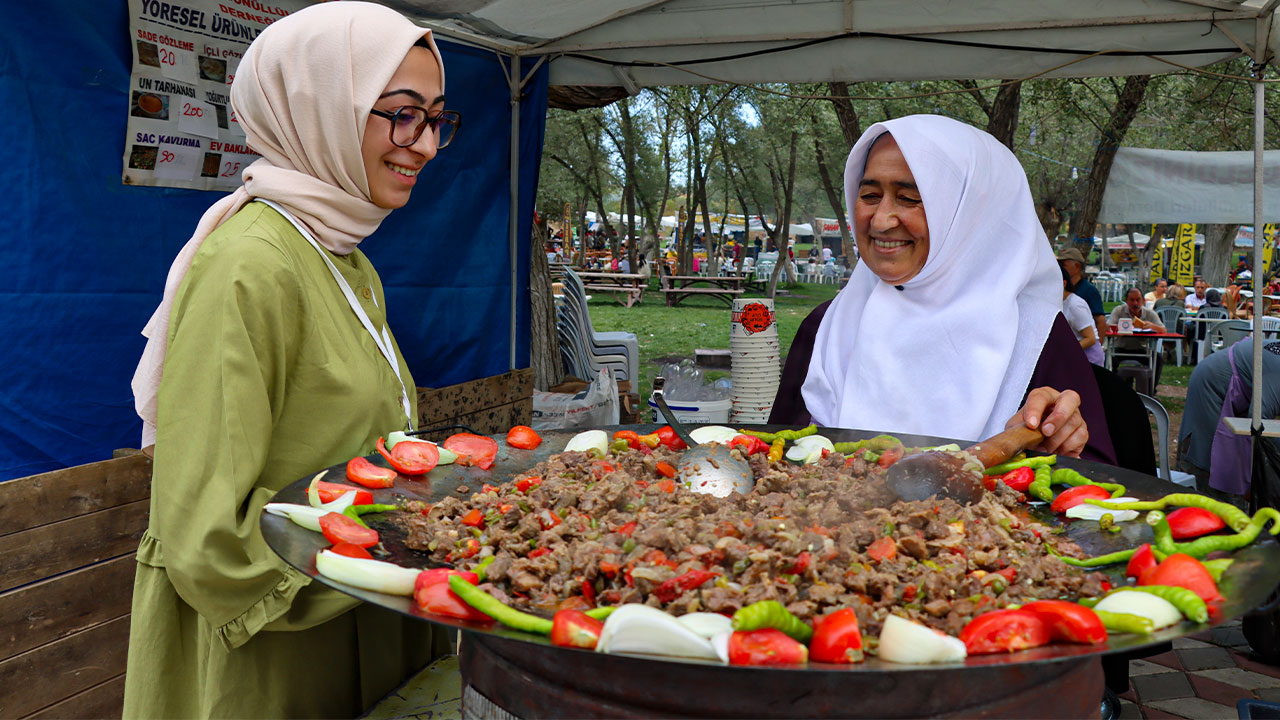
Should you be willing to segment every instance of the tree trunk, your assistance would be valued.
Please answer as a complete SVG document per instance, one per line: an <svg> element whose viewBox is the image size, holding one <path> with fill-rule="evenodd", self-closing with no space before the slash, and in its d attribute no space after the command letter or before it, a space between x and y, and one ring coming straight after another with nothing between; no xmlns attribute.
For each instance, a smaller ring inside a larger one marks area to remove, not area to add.
<svg viewBox="0 0 1280 720"><path fill-rule="evenodd" d="M830 101L833 106L847 145L851 148L862 134L862 130L859 117L849 97L849 87L847 82L830 82L828 85L831 97Z"/></svg>
<svg viewBox="0 0 1280 720"><path fill-rule="evenodd" d="M853 247L854 243L848 223L843 201L832 179L828 168L823 144L819 137L816 115L810 115L812 130L816 163L823 189L833 210L838 223L842 239L842 254L851 261L854 257ZM815 227L815 236L821 248L822 245L822 227Z"/></svg>
<svg viewBox="0 0 1280 720"><path fill-rule="evenodd" d="M546 391L562 382L564 377L563 361L560 354L550 274L544 246L547 237L546 218L542 217L541 223L535 225L531 234L532 244L530 276L531 314L531 339L530 344L531 366L534 371L534 385L536 389Z"/></svg>
<svg viewBox="0 0 1280 720"><path fill-rule="evenodd" d="M796 164L798 133L793 131L790 138L788 168L783 191L782 215L776 220L774 233L775 244L778 249L778 258L768 285L768 294L770 298L775 298L778 278L782 271L786 270L788 279L794 279L794 271L791 267L789 257L789 228Z"/></svg>
<svg viewBox="0 0 1280 720"><path fill-rule="evenodd" d="M636 183L634 129L629 107L631 100L628 96L618 104L622 125L624 180L624 211L627 215L625 224L628 236L626 256L628 267L633 273L637 268L636 252L639 236L635 226L635 187Z"/></svg>
<svg viewBox="0 0 1280 720"><path fill-rule="evenodd" d="M1147 75L1128 76L1119 95L1107 126L1102 133L1093 157L1091 168L1077 206L1077 210L1071 224L1071 230L1077 241L1088 240L1091 244L1103 194L1116 152L1123 142L1129 127L1136 115L1141 104L1151 77Z"/></svg>
<svg viewBox="0 0 1280 720"><path fill-rule="evenodd" d="M1233 248L1233 242L1239 228L1238 224L1209 224L1199 227L1205 237L1205 242L1201 265L1194 273L1202 275L1210 287L1224 287L1227 283L1230 270L1230 259ZM1260 233L1254 233L1256 242Z"/></svg>
<svg viewBox="0 0 1280 720"><path fill-rule="evenodd" d="M1021 82L1012 82L999 88L995 99L990 107L987 131L1012 150L1019 117Z"/></svg>

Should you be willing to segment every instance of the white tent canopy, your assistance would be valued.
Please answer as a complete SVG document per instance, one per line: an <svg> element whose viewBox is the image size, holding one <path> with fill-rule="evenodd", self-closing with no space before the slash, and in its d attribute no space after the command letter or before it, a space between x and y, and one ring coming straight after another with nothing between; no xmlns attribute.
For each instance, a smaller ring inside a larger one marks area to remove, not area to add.
<svg viewBox="0 0 1280 720"><path fill-rule="evenodd" d="M1254 156L1252 152L1206 152L1121 148L1117 151L1097 221L1108 223L1252 223L1254 219L1253 204ZM1264 152L1264 221L1280 221L1280 150Z"/></svg>

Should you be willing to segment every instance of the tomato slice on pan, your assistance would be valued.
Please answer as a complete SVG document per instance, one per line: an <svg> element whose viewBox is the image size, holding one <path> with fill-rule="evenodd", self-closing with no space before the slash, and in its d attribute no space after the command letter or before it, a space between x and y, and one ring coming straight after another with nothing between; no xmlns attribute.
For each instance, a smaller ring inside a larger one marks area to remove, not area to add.
<svg viewBox="0 0 1280 720"><path fill-rule="evenodd" d="M377 531L361 525L346 515L331 512L320 517L319 524L326 539L335 545L346 543L364 548L370 547L379 543L379 536Z"/></svg>
<svg viewBox="0 0 1280 720"><path fill-rule="evenodd" d="M459 433L449 437L443 442L442 446L458 455L457 463L464 465L474 465L482 469L486 470L493 466L498 450L498 445L497 441L489 437L468 433Z"/></svg>
<svg viewBox="0 0 1280 720"><path fill-rule="evenodd" d="M429 442L407 441L402 441L396 444L392 450L388 451L385 444L384 438L380 437L376 446L378 451L396 471L402 474L411 476L425 474L434 468L439 463L439 452L435 445Z"/></svg>
<svg viewBox="0 0 1280 720"><path fill-rule="evenodd" d="M384 488L391 487L398 474L394 469L378 467L363 457L355 457L349 461L346 467L347 479L369 488Z"/></svg>

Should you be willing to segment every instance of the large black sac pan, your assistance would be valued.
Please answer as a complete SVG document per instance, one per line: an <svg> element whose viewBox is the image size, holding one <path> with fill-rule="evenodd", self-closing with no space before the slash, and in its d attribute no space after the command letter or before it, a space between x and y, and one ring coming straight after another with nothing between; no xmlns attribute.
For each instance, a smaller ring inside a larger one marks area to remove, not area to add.
<svg viewBox="0 0 1280 720"><path fill-rule="evenodd" d="M887 663L871 656L866 662L853 665L810 664L804 667L766 670L779 675L820 673L937 672L941 670L1042 663L1140 649L1204 631L1213 626L1244 615L1264 604L1280 582L1280 544L1265 531L1254 544L1234 553L1235 561L1221 579L1220 588L1226 599L1219 614L1207 624L1182 623L1146 636L1116 634L1107 643L1093 646L1058 644L1010 654L969 657L963 664L916 666ZM599 654L551 646L548 638L492 625L483 625L422 613L408 598L357 589L318 575L314 561L315 553L329 545L322 535L305 529L282 517L264 513L259 523L269 546L292 566L321 583L358 598L408 616L494 638L548 650L570 667L601 662ZM544 442L533 451L507 447L504 436L494 436L500 445L496 464L488 471L457 465L438 466L422 480L397 479L395 488L374 491L375 502L385 502L397 496L435 503L448 496L467 498L487 483L496 485L559 452L578 431L544 431ZM1066 524L1066 537L1080 545L1090 557L1130 548L1152 540L1151 528L1140 521L1122 523L1122 533L1100 531L1095 521L1072 521ZM1186 489L1151 476L1096 463L1060 457L1057 466L1074 468L1093 480L1124 484L1128 495L1149 501ZM390 555L384 559L409 568L439 566L427 554L404 547L402 534L388 522L375 520L370 524L381 532L383 543ZM609 664L659 663L666 667L720 667L692 660L612 656ZM305 504L309 477L300 479L278 492L272 501ZM851 441L878 435L876 431L824 428L819 431L834 442ZM924 447L956 442L952 439L897 435L909 447ZM1043 507L1030 510L1040 522L1056 528L1065 523ZM345 482L345 465L336 465L328 470L324 480ZM644 434L658 428L655 424L603 427L608 432L626 428ZM1124 585L1123 564L1100 569L1112 575L1115 586ZM751 429L775 431L789 426L758 425ZM386 465L380 456L369 457L375 464Z"/></svg>

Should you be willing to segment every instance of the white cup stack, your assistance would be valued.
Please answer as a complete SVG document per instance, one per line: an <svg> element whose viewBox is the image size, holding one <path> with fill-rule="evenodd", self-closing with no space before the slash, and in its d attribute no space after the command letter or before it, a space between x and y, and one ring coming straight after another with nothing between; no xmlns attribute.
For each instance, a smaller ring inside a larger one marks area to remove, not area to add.
<svg viewBox="0 0 1280 720"><path fill-rule="evenodd" d="M730 338L732 381L730 423L766 423L778 388L781 368L780 351L773 300L768 298L736 298L733 303Z"/></svg>

